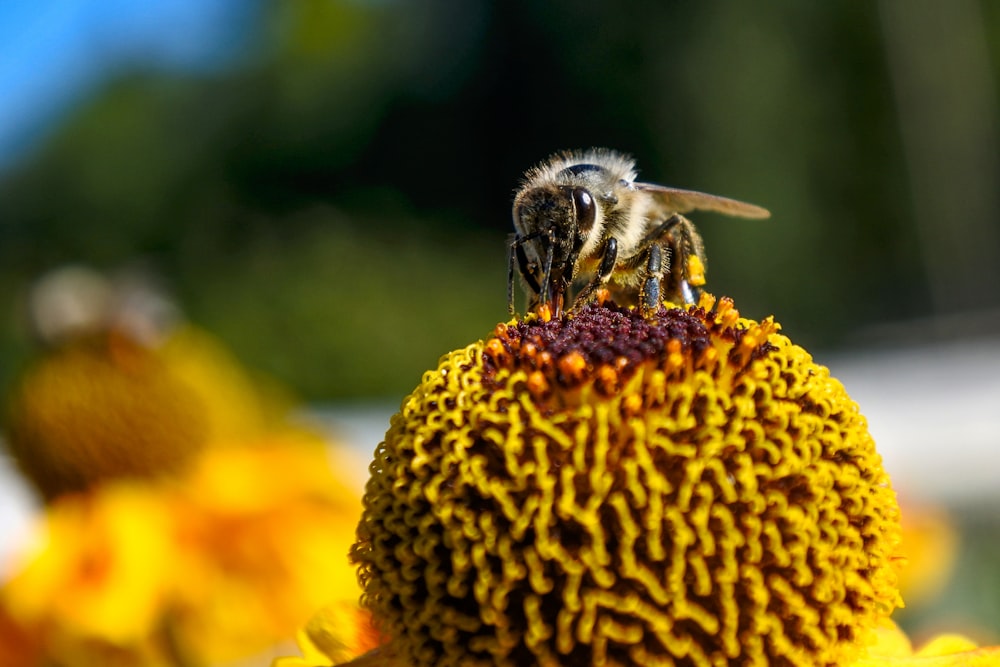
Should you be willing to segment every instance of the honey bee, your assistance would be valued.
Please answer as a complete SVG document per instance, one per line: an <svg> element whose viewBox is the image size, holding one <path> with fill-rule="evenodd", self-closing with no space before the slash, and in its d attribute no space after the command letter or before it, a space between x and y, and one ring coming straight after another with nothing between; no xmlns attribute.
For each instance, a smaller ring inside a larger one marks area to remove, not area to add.
<svg viewBox="0 0 1000 667"><path fill-rule="evenodd" d="M748 203L704 193L638 182L633 158L608 149L562 152L527 171L513 201L513 220L515 231L510 240L508 262L508 310L514 314L515 265L528 294L530 309L547 303L555 314L593 300L602 286L614 287L616 298L636 303L645 316L655 312L663 300L695 304L704 283L705 257L703 241L692 223L683 214L695 210L711 211L737 217L761 219L771 216L768 210ZM576 283L580 288L572 295L571 291Z"/></svg>

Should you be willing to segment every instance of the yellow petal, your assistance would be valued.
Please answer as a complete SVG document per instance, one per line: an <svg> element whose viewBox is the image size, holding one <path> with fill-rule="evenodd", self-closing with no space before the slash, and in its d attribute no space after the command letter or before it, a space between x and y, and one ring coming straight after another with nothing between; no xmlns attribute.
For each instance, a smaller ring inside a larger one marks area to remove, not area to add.
<svg viewBox="0 0 1000 667"><path fill-rule="evenodd" d="M69 496L52 505L46 521L44 532L16 576L7 585L4 595L9 612L16 619L29 622L47 621L66 627L68 631L121 643L131 641L150 633L166 592L164 584L172 558L170 514L158 499L130 483L109 486L93 496Z"/></svg>
<svg viewBox="0 0 1000 667"><path fill-rule="evenodd" d="M910 642L902 631L890 621L885 621L875 630L872 642L867 648L864 656L854 663L854 667L1000 667L1000 646L979 648L973 640L958 634L944 634L934 637L915 652L911 649Z"/></svg>

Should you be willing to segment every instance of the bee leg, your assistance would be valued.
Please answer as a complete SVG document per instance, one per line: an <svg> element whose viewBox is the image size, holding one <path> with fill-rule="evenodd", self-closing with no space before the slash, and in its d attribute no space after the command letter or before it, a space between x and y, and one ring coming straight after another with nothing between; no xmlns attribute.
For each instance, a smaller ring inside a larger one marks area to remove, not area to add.
<svg viewBox="0 0 1000 667"><path fill-rule="evenodd" d="M668 255L662 259L661 281L666 278L667 284L661 287L660 298L673 301L678 300L688 304L697 303L701 292L700 288L704 283L705 258L703 241L692 223L683 216L675 213L648 233L639 245L640 252L637 256L644 258L647 265L647 274L650 274L649 263L652 259L640 251L659 245Z"/></svg>
<svg viewBox="0 0 1000 667"><path fill-rule="evenodd" d="M618 252L617 241L613 236L605 242L602 258L598 270L595 275L585 287L574 297L573 306L587 303L594 295L597 289L608 282L613 272L616 265Z"/></svg>
<svg viewBox="0 0 1000 667"><path fill-rule="evenodd" d="M528 300L533 302L528 307L536 306L542 288L535 277L536 267L528 259L524 251L525 243L539 237L541 233L534 233L522 237L511 235L508 245L508 281L507 288L508 310L510 315L515 315L514 290L515 279L514 275L515 263L525 285L535 296Z"/></svg>
<svg viewBox="0 0 1000 667"><path fill-rule="evenodd" d="M553 294L551 280L552 276L552 268L554 257L555 238L552 230L547 231L548 242L543 271L543 280L539 292L539 296L543 303L551 304L555 301L559 301L556 305L556 309L557 316L561 308L561 294Z"/></svg>
<svg viewBox="0 0 1000 667"><path fill-rule="evenodd" d="M696 305L699 301L703 290L690 284L686 281L681 281L680 288L681 293L684 303L688 305Z"/></svg>
<svg viewBox="0 0 1000 667"><path fill-rule="evenodd" d="M512 317L515 313L514 292L514 277L515 255L516 250L520 248L520 241L515 235L510 241L508 245L507 287L507 292L508 312Z"/></svg>
<svg viewBox="0 0 1000 667"><path fill-rule="evenodd" d="M682 216L677 216L681 219L676 228L676 233L671 234L671 240L676 263L672 270L672 276L676 291L685 304L695 304L699 301L705 281L705 266L706 262L703 241L692 223Z"/></svg>
<svg viewBox="0 0 1000 667"><path fill-rule="evenodd" d="M664 248L656 243L651 243L647 249L645 255L645 270L646 276L640 291L639 300L640 311L644 317L649 317L657 311L661 302L661 285L663 277L665 264L663 256ZM668 259L666 265L670 264Z"/></svg>

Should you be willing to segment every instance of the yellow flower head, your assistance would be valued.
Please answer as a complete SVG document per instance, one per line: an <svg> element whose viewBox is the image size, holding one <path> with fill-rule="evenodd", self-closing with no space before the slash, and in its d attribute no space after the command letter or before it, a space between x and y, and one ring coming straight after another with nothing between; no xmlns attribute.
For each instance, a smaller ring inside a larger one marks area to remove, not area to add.
<svg viewBox="0 0 1000 667"><path fill-rule="evenodd" d="M133 311L115 311L110 304L116 300L99 282L74 273L68 278L98 295L96 310L58 289L38 327L48 344L40 358L25 370L7 405L8 446L48 502L29 539L17 547L0 587L0 665L224 665L268 650L287 639L320 605L334 604L354 613L359 625L369 617L357 607L360 591L348 553L361 509L359 489L332 466L330 442L291 416L289 399L245 370L222 345L206 332L173 322L167 329ZM351 628L328 633L331 640L343 638L343 657L367 648Z"/></svg>
<svg viewBox="0 0 1000 667"><path fill-rule="evenodd" d="M64 341L29 367L7 403L7 444L24 472L47 500L67 493L86 491L103 482L116 479L148 479L187 470L198 453L207 447L239 445L276 429L287 429L287 413L291 402L243 368L230 352L209 334L192 326L178 326L154 346L120 329L109 329Z"/></svg>
<svg viewBox="0 0 1000 667"><path fill-rule="evenodd" d="M29 369L8 404L8 445L25 474L48 500L69 492L82 492L107 479L142 478L180 471L204 445L208 436L208 416L204 406L185 381L172 371L156 351L125 335L114 332L84 337L55 350Z"/></svg>
<svg viewBox="0 0 1000 667"><path fill-rule="evenodd" d="M758 323L740 318L729 300L706 297L698 307L662 309L648 321L633 310L593 304L560 319L533 316L498 326L493 337L446 355L403 403L373 461L353 557L359 565L367 605L390 642L384 651L404 665L766 664L841 665L858 655L862 634L899 604L894 559L899 538L898 507L865 421L841 384L782 334L771 319Z"/></svg>
<svg viewBox="0 0 1000 667"><path fill-rule="evenodd" d="M271 431L287 429L287 412L292 406L288 398L246 370L221 343L205 332L179 321L177 309L157 287L154 277L130 271L111 279L84 267L66 266L41 277L28 294L32 327L43 345L40 356L24 371L5 404L6 443L23 471L47 501L65 494L92 490L106 481L127 479L145 481L184 472L202 449L223 445L240 445Z"/></svg>

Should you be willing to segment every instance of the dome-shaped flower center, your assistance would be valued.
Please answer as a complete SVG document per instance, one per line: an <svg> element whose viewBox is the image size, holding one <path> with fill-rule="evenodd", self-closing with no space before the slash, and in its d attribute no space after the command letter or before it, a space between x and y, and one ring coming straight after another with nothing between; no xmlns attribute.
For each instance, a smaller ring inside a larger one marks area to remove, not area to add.
<svg viewBox="0 0 1000 667"><path fill-rule="evenodd" d="M648 321L632 310L593 305L560 319L535 318L498 326L493 338L447 355L405 401L375 455L355 554L366 589L365 601L392 640L387 650L416 665L836 664L855 654L858 636L898 603L892 559L898 539L897 506L863 419L841 385L767 321L760 324L741 319L726 299L717 308L663 309Z"/></svg>

